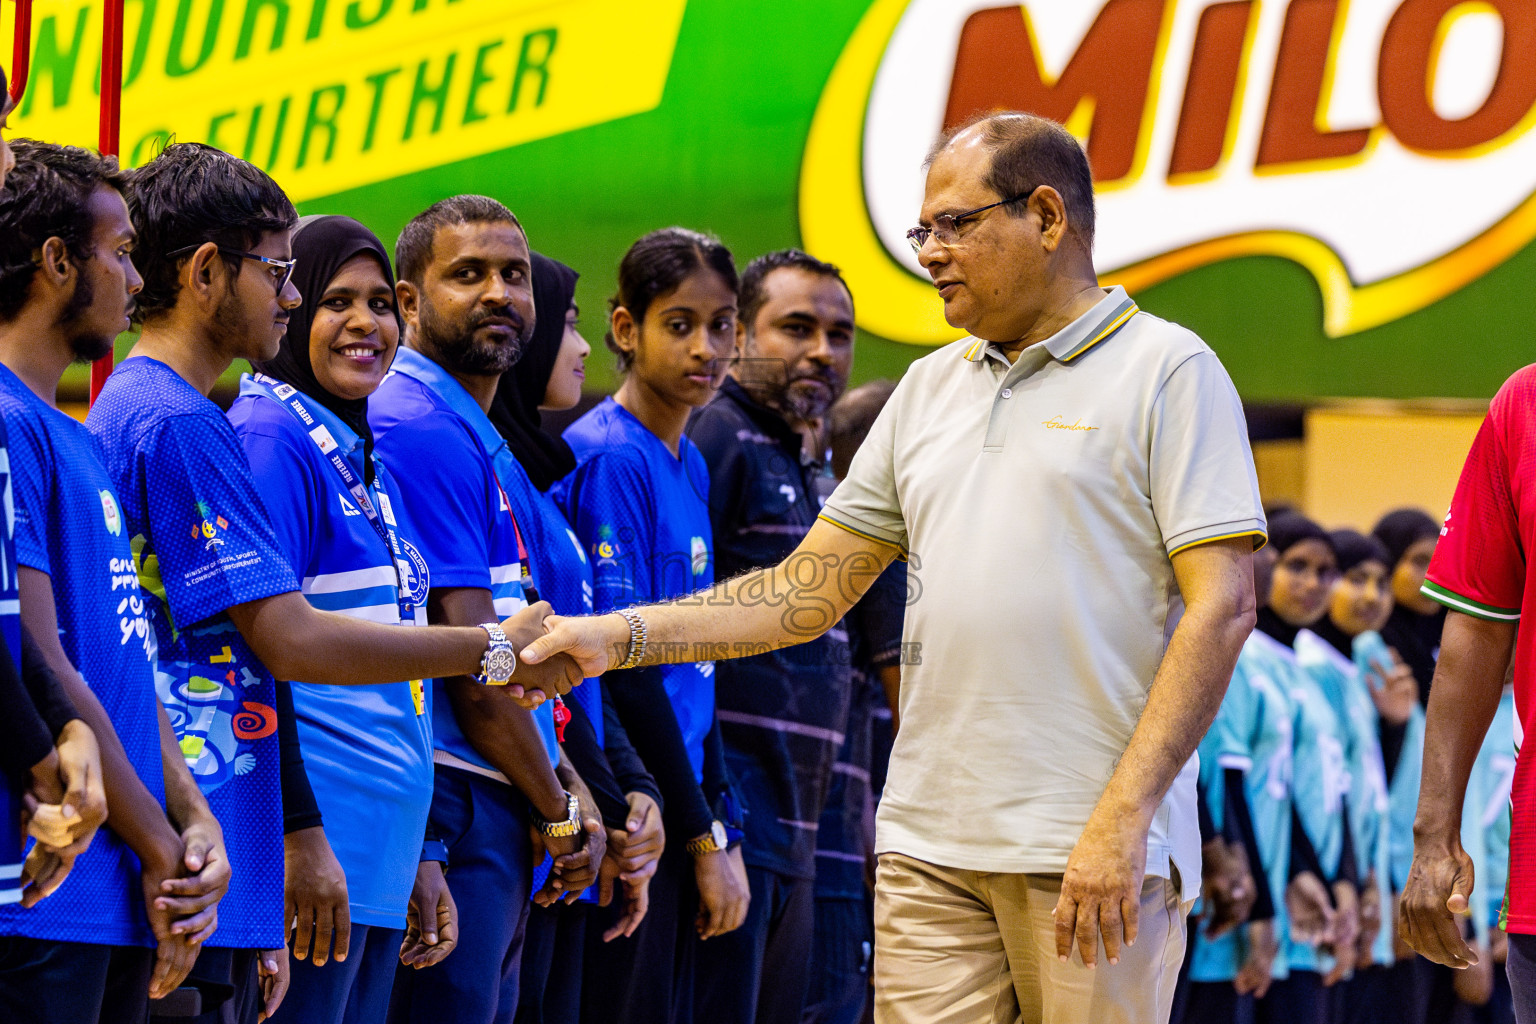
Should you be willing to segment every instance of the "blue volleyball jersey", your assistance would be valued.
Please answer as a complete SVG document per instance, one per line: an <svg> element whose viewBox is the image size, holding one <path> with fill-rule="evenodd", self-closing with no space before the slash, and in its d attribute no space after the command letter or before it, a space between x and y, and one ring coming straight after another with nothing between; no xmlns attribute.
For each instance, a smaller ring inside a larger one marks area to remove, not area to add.
<svg viewBox="0 0 1536 1024"><path fill-rule="evenodd" d="M708 506L709 476L703 457L687 436L680 439L676 457L654 433L609 397L570 426L563 435L577 456L577 470L555 485L554 494L591 556L594 579L594 610L599 613L678 598L714 585L712 535ZM703 779L703 742L715 717L714 666L712 660L660 666L665 688L672 703L697 780Z"/></svg>
<svg viewBox="0 0 1536 1024"><path fill-rule="evenodd" d="M131 544L121 505L101 461L99 448L84 426L40 400L8 369L0 366L0 414L7 432L11 495L14 500L16 561L51 577L62 649L105 709L133 767L152 795L163 803L164 793L154 672L156 642L136 573L141 551ZM144 912L137 858L109 828L102 828L61 889L34 909L0 907L0 933L55 941L153 945Z"/></svg>
<svg viewBox="0 0 1536 1024"><path fill-rule="evenodd" d="M0 635L19 675L21 663L21 635L19 589L15 548L14 497L4 423L0 419ZM0 803L0 813L5 816L0 825L0 904L16 903L21 897L20 873L23 860L23 840L19 825L22 806L20 790L7 785Z"/></svg>
<svg viewBox="0 0 1536 1024"><path fill-rule="evenodd" d="M1518 738L1519 727L1513 687L1506 687L1469 777L1463 812L1461 837L1463 846L1473 860L1475 885L1470 903L1472 922L1480 941L1487 942L1489 928L1503 925L1502 917L1509 875L1509 849L1511 825L1511 795L1519 746Z"/></svg>
<svg viewBox="0 0 1536 1024"><path fill-rule="evenodd" d="M299 590L297 580L277 541L241 444L220 408L165 364L136 356L119 365L92 407L86 423L103 450L107 470L122 498L126 528L140 557L137 570L159 647L157 688L188 766L223 828L232 871L231 887L220 904L220 926L208 945L236 949L272 949L283 945L284 851L275 681L225 613L229 607Z"/></svg>
<svg viewBox="0 0 1536 1024"><path fill-rule="evenodd" d="M400 561L330 461L331 453L345 459L359 485L365 480L363 440L327 408L278 382L262 383L247 375L228 414L262 489L279 547L285 553L307 599L317 608L387 625L425 625L429 570L415 543L395 482L375 456L375 484L365 492L373 510L395 528ZM366 686L336 686L293 681L292 690L305 764L330 845L346 875L352 921L392 929L404 928L433 789L432 735L423 682L387 682ZM403 585L411 616L404 620L400 590ZM285 403L298 399L299 410Z"/></svg>
<svg viewBox="0 0 1536 1024"><path fill-rule="evenodd" d="M527 605L518 529L502 480L516 464L505 442L473 397L442 367L410 348L400 347L390 372L369 402L369 419L378 456L401 488L401 503L416 532L418 549L428 567L432 588L476 588L490 590L496 614L504 620ZM436 762L507 781L470 743L457 723L445 686L434 687L431 709ZM532 712L552 764L558 760L558 746L550 701Z"/></svg>
<svg viewBox="0 0 1536 1024"><path fill-rule="evenodd" d="M1389 795L1379 738L1380 718L1369 692L1367 679L1357 670L1355 662L1313 632L1303 631L1295 642L1299 663L1305 670L1315 674L1346 725L1346 759L1350 774L1349 810L1353 847L1359 870L1361 888L1373 881L1383 910L1381 927L1371 951L1373 962L1386 966L1395 962L1391 905L1391 844ZM1361 648L1369 654L1373 647L1368 639Z"/></svg>
<svg viewBox="0 0 1536 1024"><path fill-rule="evenodd" d="M1244 772L1244 790L1262 864L1249 866L1269 887L1275 910L1275 938L1283 945L1288 936L1284 896L1289 874L1293 756L1293 713L1288 694L1298 669L1293 651L1261 632L1255 630L1244 644L1221 706L1199 749L1201 783L1217 828L1224 827L1225 774L1230 768ZM1234 979L1247 957L1246 936L1240 928L1213 939L1200 930L1191 955L1190 979L1200 982L1226 982ZM1288 970L1284 958L1277 957L1273 967L1274 977L1284 977Z"/></svg>
<svg viewBox="0 0 1536 1024"><path fill-rule="evenodd" d="M591 615L594 609L594 590L591 564L578 537L550 493L540 492L528 478L521 465L514 461L506 493L516 520L524 532L532 580L539 598L548 602L556 613L563 615ZM589 678L564 698L578 704L589 720L600 746L605 739L600 678Z"/></svg>
<svg viewBox="0 0 1536 1024"><path fill-rule="evenodd" d="M1348 757L1350 729L1317 673L1300 669L1292 675L1290 697L1293 713L1294 756L1293 761L1293 800L1296 813L1317 854L1323 871L1332 879L1337 874L1344 846L1344 807L1353 790ZM1289 938L1280 948L1290 970L1328 971L1332 968L1333 958L1320 954L1315 947ZM1309 638L1323 642L1305 629L1296 642L1299 649Z"/></svg>

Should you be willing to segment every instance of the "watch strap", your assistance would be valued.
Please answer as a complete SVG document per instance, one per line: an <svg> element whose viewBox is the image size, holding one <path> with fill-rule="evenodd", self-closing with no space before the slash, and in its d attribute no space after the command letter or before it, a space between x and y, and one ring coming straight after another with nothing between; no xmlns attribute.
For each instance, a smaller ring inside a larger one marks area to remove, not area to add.
<svg viewBox="0 0 1536 1024"><path fill-rule="evenodd" d="M580 806L578 798L573 794L566 792L567 817L560 821L550 821L540 818L536 813L532 814L534 821L541 834L550 838L566 838L576 835L581 831Z"/></svg>

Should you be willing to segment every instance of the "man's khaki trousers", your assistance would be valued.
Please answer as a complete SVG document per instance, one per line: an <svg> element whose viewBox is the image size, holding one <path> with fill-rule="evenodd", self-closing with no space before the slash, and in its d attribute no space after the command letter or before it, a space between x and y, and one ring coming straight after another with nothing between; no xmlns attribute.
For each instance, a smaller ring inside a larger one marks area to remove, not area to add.
<svg viewBox="0 0 1536 1024"><path fill-rule="evenodd" d="M875 1020L881 1024L1166 1024L1185 947L1185 916L1189 906L1181 904L1176 883L1148 875L1142 890L1136 945L1121 948L1119 964L1109 965L1100 944L1097 968L1089 971L1076 951L1066 964L1057 958L1052 911L1060 894L1061 876L981 872L936 866L897 853L880 856L876 885Z"/></svg>

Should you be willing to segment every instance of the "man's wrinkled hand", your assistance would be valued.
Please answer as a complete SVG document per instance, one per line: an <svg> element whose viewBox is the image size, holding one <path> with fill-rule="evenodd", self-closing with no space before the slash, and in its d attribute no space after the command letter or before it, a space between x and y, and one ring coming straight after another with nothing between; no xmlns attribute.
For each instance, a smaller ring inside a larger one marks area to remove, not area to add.
<svg viewBox="0 0 1536 1024"><path fill-rule="evenodd" d="M1467 916L1475 879L1473 864L1456 835L1442 842L1416 841L1414 858L1399 903L1399 925L1406 942L1430 961L1463 970L1479 961L1477 953L1466 943L1456 922L1456 915Z"/></svg>
<svg viewBox="0 0 1536 1024"><path fill-rule="evenodd" d="M567 693L582 682L586 675L570 656L558 655L530 662L523 653L528 646L546 635L546 619L557 618L548 602L541 601L522 609L501 623L518 661L506 691L525 709L534 709L548 699Z"/></svg>
<svg viewBox="0 0 1536 1024"><path fill-rule="evenodd" d="M1110 965L1118 962L1122 940L1126 946L1133 945L1138 932L1141 891L1145 875L1147 829L1137 817L1095 812L1072 851L1063 877L1060 897L1053 911L1057 957L1063 962L1069 961L1075 945L1085 966L1096 968L1099 940L1102 935L1105 955Z"/></svg>
<svg viewBox="0 0 1536 1024"><path fill-rule="evenodd" d="M519 649L519 663L537 665L562 654L573 658L582 676L598 676L620 663L629 646L630 634L628 622L615 612L603 615L578 617L550 615L544 621L547 632Z"/></svg>

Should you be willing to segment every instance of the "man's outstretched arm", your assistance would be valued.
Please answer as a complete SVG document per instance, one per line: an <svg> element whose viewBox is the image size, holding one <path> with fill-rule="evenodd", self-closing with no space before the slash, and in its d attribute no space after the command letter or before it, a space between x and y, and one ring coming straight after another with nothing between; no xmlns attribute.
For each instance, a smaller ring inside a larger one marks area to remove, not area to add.
<svg viewBox="0 0 1536 1024"><path fill-rule="evenodd" d="M798 548L780 564L733 578L706 590L669 603L638 608L649 634L642 665L736 658L803 643L819 637L838 622L900 553L896 547L854 534L821 518L813 525ZM622 662L630 643L630 627L622 615L610 614L577 618L552 616L546 621L551 631L519 652L519 661L535 665L560 652L572 654L586 676L598 676Z"/></svg>
<svg viewBox="0 0 1536 1024"><path fill-rule="evenodd" d="M1466 944L1454 915L1467 913L1474 882L1473 863L1460 842L1462 811L1468 779L1486 733L1496 713L1516 635L1518 622L1484 619L1453 610L1447 614L1427 712L1420 796L1414 828L1414 858L1400 903L1400 919L1404 940L1429 960L1462 969L1477 964L1477 954Z"/></svg>
<svg viewBox="0 0 1536 1024"><path fill-rule="evenodd" d="M1256 620L1251 537L1244 536L1186 548L1172 556L1172 568L1187 608L1171 639L1132 737L1069 859L1055 916L1057 954L1068 959L1075 940L1085 964L1095 965L1100 931L1109 963L1117 962L1122 936L1127 945L1135 940L1145 868L1147 837L1155 811L1212 722L1224 696L1240 651Z"/></svg>

